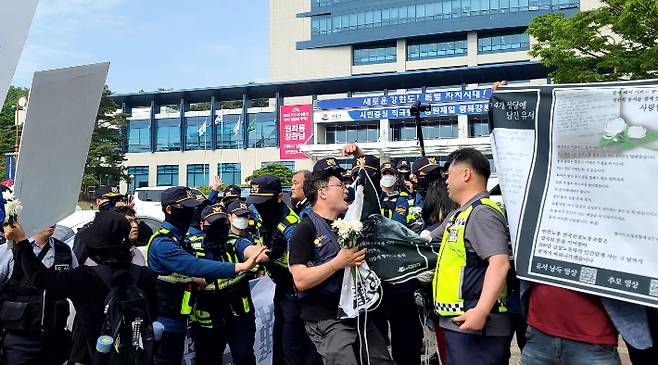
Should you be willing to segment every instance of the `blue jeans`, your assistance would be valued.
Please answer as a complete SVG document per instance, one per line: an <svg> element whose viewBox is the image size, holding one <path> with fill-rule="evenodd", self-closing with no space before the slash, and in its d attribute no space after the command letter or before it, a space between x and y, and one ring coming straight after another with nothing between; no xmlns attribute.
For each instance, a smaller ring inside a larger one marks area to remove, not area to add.
<svg viewBox="0 0 658 365"><path fill-rule="evenodd" d="M575 341L548 335L530 326L529 325L526 334L526 344L523 349L521 361L522 365L565 365L576 364L599 365L617 365L621 364L616 345L601 345Z"/></svg>

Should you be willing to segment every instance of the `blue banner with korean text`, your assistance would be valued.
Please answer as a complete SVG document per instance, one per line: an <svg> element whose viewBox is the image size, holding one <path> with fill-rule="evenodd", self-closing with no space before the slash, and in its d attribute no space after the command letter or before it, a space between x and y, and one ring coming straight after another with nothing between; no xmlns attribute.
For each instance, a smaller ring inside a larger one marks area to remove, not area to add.
<svg viewBox="0 0 658 365"><path fill-rule="evenodd" d="M343 98L324 100L318 100L316 104L316 109L328 110L332 109L353 108L390 107L401 105L410 105L417 102L433 104L438 103L446 103L479 100L488 100L492 92L490 88L484 89L461 90L449 91L444 91L420 94L420 93L411 94L391 95Z"/></svg>
<svg viewBox="0 0 658 365"><path fill-rule="evenodd" d="M433 105L430 111L421 113L423 118L459 115L470 115L487 113L489 109L489 103L471 103L469 104L453 104ZM401 119L412 118L409 107L396 107L394 108L374 108L358 110L350 110L348 113L350 120L355 121L379 119Z"/></svg>

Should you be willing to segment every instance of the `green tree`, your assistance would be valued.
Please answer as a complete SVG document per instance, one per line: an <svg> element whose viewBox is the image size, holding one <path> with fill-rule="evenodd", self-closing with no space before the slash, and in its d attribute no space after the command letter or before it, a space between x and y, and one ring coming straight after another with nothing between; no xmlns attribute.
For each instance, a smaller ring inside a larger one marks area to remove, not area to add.
<svg viewBox="0 0 658 365"><path fill-rule="evenodd" d="M556 83L579 82L589 82L655 78L658 74L658 0L602 0L601 6L592 10L582 11L568 17L560 13L553 13L535 17L526 31L537 40L530 52L531 57L540 57L542 63L555 69L550 75Z"/></svg>
<svg viewBox="0 0 658 365"><path fill-rule="evenodd" d="M248 182L259 176L267 174L273 175L279 177L281 181L282 186L287 187L291 186L291 182L293 171L289 168L284 165L280 164L272 164L259 169L254 171L251 176L247 177L245 181Z"/></svg>
<svg viewBox="0 0 658 365"><path fill-rule="evenodd" d="M5 158L4 154L14 152L16 132L15 121L15 112L17 100L22 96L27 96L29 93L29 89L21 87L11 86L10 85L5 102L0 112L0 180L4 179L5 173ZM20 137L20 128L19 130L19 139Z"/></svg>
<svg viewBox="0 0 658 365"><path fill-rule="evenodd" d="M116 113L118 106L110 97L111 93L110 89L106 86L101 99L85 167L82 183L82 187L83 191L87 191L91 188L107 184L117 184L122 179L127 179L125 168L122 164L126 159L123 147L126 137L122 131L127 123L127 115L122 113Z"/></svg>

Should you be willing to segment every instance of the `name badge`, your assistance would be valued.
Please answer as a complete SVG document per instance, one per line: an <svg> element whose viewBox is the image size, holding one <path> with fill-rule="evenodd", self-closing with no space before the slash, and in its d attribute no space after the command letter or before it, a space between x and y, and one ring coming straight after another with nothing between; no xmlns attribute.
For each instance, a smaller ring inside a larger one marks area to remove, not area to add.
<svg viewBox="0 0 658 365"><path fill-rule="evenodd" d="M66 271L70 270L70 265L66 264L63 264L59 265L54 265L54 270L58 272Z"/></svg>

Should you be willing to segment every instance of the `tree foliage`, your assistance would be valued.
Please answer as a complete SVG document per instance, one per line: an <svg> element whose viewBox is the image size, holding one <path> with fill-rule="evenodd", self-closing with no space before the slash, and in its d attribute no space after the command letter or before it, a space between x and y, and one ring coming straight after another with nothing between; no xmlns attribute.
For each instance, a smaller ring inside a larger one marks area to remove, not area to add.
<svg viewBox="0 0 658 365"><path fill-rule="evenodd" d="M532 47L529 55L540 58L542 63L555 69L550 75L556 83L610 81L636 79L658 78L658 0L602 0L601 6L592 10L582 11L568 17L561 13L553 13L535 17L527 30L537 41Z"/></svg>
<svg viewBox="0 0 658 365"><path fill-rule="evenodd" d="M0 167L1 179L4 180L5 172L5 153L9 153L14 152L16 132L15 121L15 113L17 101L21 96L27 96L29 93L29 89L21 87L10 86L3 106L0 112ZM20 137L20 129L19 131L19 139Z"/></svg>
<svg viewBox="0 0 658 365"><path fill-rule="evenodd" d="M284 165L280 164L272 164L259 169L255 170L252 175L246 178L246 183L262 175L268 174L276 176L280 178L282 186L286 187L291 186L291 183L293 172L291 169Z"/></svg>
<svg viewBox="0 0 658 365"><path fill-rule="evenodd" d="M125 168L122 164L125 160L125 152L123 148L126 136L122 132L127 122L127 114L116 113L118 106L110 97L111 93L110 89L106 86L101 99L85 167L82 185L83 191L102 185L116 185L122 179L127 179Z"/></svg>

